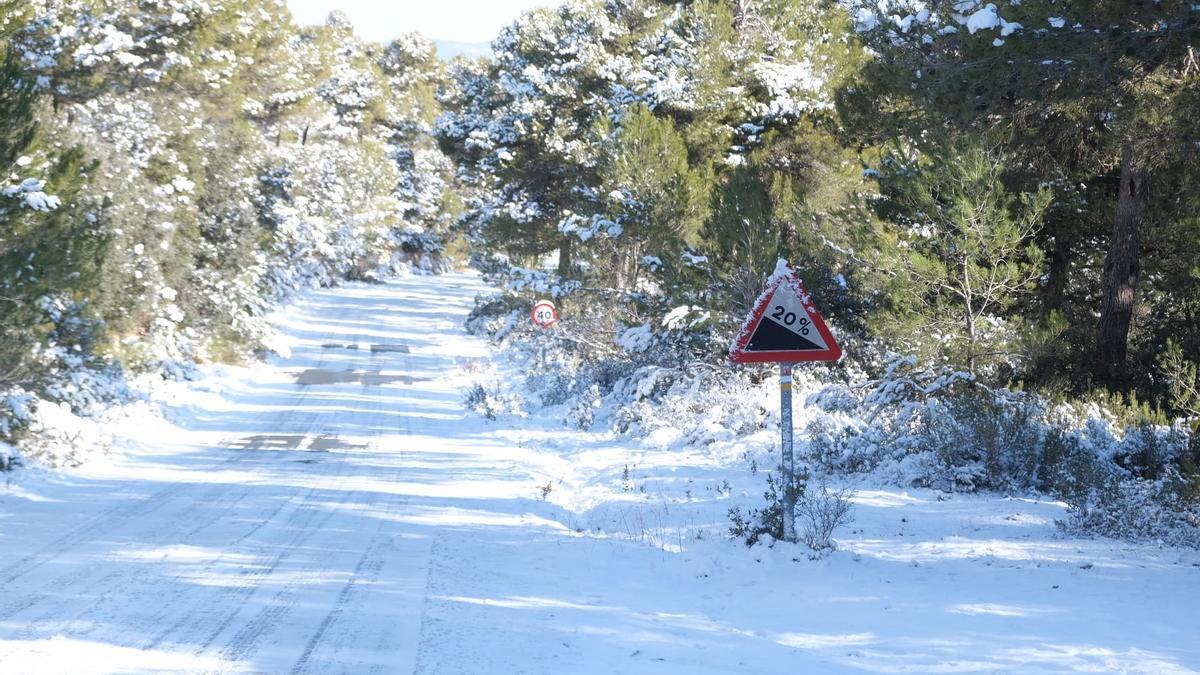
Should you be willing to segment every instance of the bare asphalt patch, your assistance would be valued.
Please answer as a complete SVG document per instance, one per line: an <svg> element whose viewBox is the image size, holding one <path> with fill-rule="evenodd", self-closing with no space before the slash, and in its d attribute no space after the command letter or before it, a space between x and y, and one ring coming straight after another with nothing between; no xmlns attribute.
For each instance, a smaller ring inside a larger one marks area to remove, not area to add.
<svg viewBox="0 0 1200 675"><path fill-rule="evenodd" d="M407 354L411 353L410 347L405 344L372 344L346 343L324 343L321 348L329 349L364 350L373 353L402 353Z"/></svg>
<svg viewBox="0 0 1200 675"><path fill-rule="evenodd" d="M301 450L311 452L328 452L337 450L360 449L368 448L367 444L354 444L342 440L335 435L325 434L314 436L310 434L260 434L243 438L226 444L230 447L247 450Z"/></svg>
<svg viewBox="0 0 1200 675"><path fill-rule="evenodd" d="M364 370L346 369L340 370L316 368L305 370L296 374L296 384L304 386L309 385L361 384L365 386L380 386L397 382L408 385L421 381L428 381L432 378L419 378L403 374L388 373L378 370Z"/></svg>

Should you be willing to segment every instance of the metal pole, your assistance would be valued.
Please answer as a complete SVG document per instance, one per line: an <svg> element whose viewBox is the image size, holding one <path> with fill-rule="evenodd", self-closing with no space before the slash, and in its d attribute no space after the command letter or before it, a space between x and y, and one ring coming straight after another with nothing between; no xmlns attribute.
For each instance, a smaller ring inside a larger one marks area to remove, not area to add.
<svg viewBox="0 0 1200 675"><path fill-rule="evenodd" d="M795 481L793 443L792 384L792 363L780 363L781 419L782 463L783 493L782 497L784 537L786 541L793 542L797 541L795 529Z"/></svg>

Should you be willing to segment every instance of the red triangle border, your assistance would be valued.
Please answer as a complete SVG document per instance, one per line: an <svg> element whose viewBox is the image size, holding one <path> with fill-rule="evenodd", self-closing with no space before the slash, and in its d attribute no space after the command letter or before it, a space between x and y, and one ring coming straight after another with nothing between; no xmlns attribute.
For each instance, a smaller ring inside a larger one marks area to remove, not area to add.
<svg viewBox="0 0 1200 675"><path fill-rule="evenodd" d="M729 357L735 363L757 363L827 361L835 361L841 358L843 352L840 346L833 337L820 313L813 304L810 296L802 282L793 273L774 279L761 296L730 350ZM824 350L802 350L746 352L746 347L763 319L767 308L776 291L784 283L789 283L812 319L814 327L829 347Z"/></svg>

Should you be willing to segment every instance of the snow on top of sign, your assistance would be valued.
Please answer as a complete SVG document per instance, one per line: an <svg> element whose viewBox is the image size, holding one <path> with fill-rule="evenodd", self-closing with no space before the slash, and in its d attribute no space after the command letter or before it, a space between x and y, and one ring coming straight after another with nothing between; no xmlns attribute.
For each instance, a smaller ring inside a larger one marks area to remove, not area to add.
<svg viewBox="0 0 1200 675"><path fill-rule="evenodd" d="M779 281L785 278L790 271L785 260L780 259L774 272L770 278L764 290L751 305L751 310L744 321L729 349L730 354L737 353L737 345L743 343L751 331L756 314L756 309L764 303L777 286ZM781 269L785 271L783 275L779 274Z"/></svg>
<svg viewBox="0 0 1200 675"><path fill-rule="evenodd" d="M782 280L788 280L795 282L800 281L786 259L780 258L777 262L775 270L769 278L766 289L756 300L754 306L756 307L765 301L767 295L777 287ZM803 306L811 312L815 310L810 294L804 289L802 283L791 283L792 287Z"/></svg>
<svg viewBox="0 0 1200 675"><path fill-rule="evenodd" d="M796 275L785 258L779 258L774 271L768 279L765 289L753 302L751 311L747 317L729 349L730 354L737 354L737 345L743 343L752 329L757 309L767 302L769 298L782 283L797 280ZM793 284L793 288L805 309L811 312L815 312L810 295L802 289L800 284Z"/></svg>
<svg viewBox="0 0 1200 675"><path fill-rule="evenodd" d="M774 271L768 281L768 286L772 285L776 281L781 278L784 278L795 275L785 258L779 258Z"/></svg>

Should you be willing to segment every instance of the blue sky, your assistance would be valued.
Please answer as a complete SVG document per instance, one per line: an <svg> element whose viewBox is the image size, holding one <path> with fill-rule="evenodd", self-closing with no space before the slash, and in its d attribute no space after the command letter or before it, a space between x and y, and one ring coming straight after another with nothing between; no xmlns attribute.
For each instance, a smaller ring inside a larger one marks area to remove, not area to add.
<svg viewBox="0 0 1200 675"><path fill-rule="evenodd" d="M558 4L553 0L286 0L298 23L303 25L322 23L330 11L339 10L346 14L355 26L358 34L368 40L385 41L405 32L418 31L428 38L444 43L485 43L494 38L501 28L514 20L520 13L534 7Z"/></svg>

